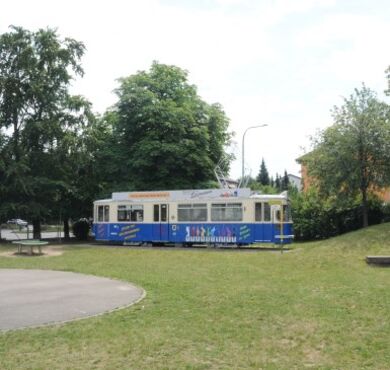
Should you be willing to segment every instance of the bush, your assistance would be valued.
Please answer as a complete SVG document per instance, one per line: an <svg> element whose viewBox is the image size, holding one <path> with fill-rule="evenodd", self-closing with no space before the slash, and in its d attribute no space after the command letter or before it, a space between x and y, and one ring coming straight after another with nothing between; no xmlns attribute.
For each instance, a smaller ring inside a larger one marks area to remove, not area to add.
<svg viewBox="0 0 390 370"><path fill-rule="evenodd" d="M351 201L347 202L335 199L330 200L320 196L315 190L311 190L306 193L299 193L295 194L291 197L292 213L294 228L295 239L303 241L323 239L342 234L351 231L356 230L362 227L362 207L358 201ZM389 219L390 212L377 199L373 198L369 200L369 207L368 216L370 225L381 223Z"/></svg>
<svg viewBox="0 0 390 370"><path fill-rule="evenodd" d="M90 228L90 224L87 219L81 219L73 223L73 227L72 228L74 236L79 240L88 240Z"/></svg>

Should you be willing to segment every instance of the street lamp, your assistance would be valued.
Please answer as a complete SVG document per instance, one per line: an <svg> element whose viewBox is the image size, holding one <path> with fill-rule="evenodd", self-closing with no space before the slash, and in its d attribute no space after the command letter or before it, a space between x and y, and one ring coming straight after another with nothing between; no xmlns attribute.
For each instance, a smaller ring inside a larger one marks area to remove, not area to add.
<svg viewBox="0 0 390 370"><path fill-rule="evenodd" d="M258 125L249 127L245 130L242 139L242 174L241 183L243 183L244 179L244 171L245 173L244 164L244 153L245 136L248 130L252 129L257 128L268 126L267 124L261 124L263 125Z"/></svg>

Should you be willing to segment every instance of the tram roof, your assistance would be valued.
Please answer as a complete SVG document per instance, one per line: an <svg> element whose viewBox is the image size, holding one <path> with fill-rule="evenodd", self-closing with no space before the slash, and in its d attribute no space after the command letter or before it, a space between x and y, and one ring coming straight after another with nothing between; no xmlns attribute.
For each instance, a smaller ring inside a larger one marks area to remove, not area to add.
<svg viewBox="0 0 390 370"><path fill-rule="evenodd" d="M207 189L185 190L149 191L135 192L114 192L111 199L104 199L95 201L95 203L104 203L114 201L146 202L159 202L164 201L168 202L173 201L188 201L215 200L251 199L257 199L278 200L287 199L287 191L280 194L262 194L254 193L248 188L241 188L239 189Z"/></svg>
<svg viewBox="0 0 390 370"><path fill-rule="evenodd" d="M113 200L111 199L100 199L93 202L96 203L105 203L110 202Z"/></svg>
<svg viewBox="0 0 390 370"><path fill-rule="evenodd" d="M287 191L285 191L279 194L260 194L256 193L251 195L250 198L267 199L287 199L288 197L287 195Z"/></svg>

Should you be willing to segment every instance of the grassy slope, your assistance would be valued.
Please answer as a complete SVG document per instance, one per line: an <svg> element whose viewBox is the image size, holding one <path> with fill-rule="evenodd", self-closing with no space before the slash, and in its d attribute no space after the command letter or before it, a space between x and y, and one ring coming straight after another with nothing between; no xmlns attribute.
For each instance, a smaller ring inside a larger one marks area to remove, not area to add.
<svg viewBox="0 0 390 370"><path fill-rule="evenodd" d="M388 368L390 363L390 269L368 267L363 260L366 254L390 254L390 224L383 224L326 241L296 245L291 253L257 252L231 252L188 250L181 251L112 249L106 248L71 248L63 256L47 258L0 258L0 267L38 268L75 271L127 280L143 287L147 292L147 298L135 306L103 316L57 326L11 332L0 334L0 369L176 369L242 369L246 368L289 369L308 367L328 369Z"/></svg>

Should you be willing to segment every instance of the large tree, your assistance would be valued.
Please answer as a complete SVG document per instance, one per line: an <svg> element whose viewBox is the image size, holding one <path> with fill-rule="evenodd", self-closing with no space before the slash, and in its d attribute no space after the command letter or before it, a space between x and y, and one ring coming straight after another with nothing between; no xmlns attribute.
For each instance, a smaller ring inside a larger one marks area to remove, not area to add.
<svg viewBox="0 0 390 370"><path fill-rule="evenodd" d="M83 115L89 105L83 98L70 96L69 87L73 77L84 74L79 62L84 52L84 45L72 39L60 39L55 30L48 29L32 32L19 27L11 27L10 32L0 35L0 129L5 139L0 149L3 162L0 175L3 181L0 210L4 216L25 217L34 223L34 237L40 237L40 223L43 218L55 218L60 208L59 204L68 187L70 155L80 146L74 143L85 122Z"/></svg>
<svg viewBox="0 0 390 370"><path fill-rule="evenodd" d="M115 178L120 179L121 187L141 190L186 188L201 187L214 178L214 169L217 163L226 163L225 172L229 170L229 158L225 151L226 146L229 142L231 135L227 130L229 121L219 104L209 105L198 96L196 87L187 82L187 72L177 67L154 62L148 72L144 71L120 80L120 86L116 92L119 99L113 110L106 115L113 125L114 151L112 155L112 171L116 172Z"/></svg>
<svg viewBox="0 0 390 370"><path fill-rule="evenodd" d="M334 118L334 124L319 134L314 141L314 151L305 159L309 175L314 178L323 194L337 196L339 200L344 196L351 197L359 196L361 200L364 227L368 225L368 195L370 191L374 191L390 184L390 132L389 109L388 105L378 100L375 93L363 85L361 89L357 89L349 98L344 99L344 104L340 107L335 107L333 112Z"/></svg>
<svg viewBox="0 0 390 370"><path fill-rule="evenodd" d="M281 187L283 191L288 190L290 183L288 175L286 170L285 169L283 177L281 179Z"/></svg>
<svg viewBox="0 0 390 370"><path fill-rule="evenodd" d="M268 171L265 164L264 158L262 158L260 169L259 173L256 180L261 184L264 185L270 185L270 180Z"/></svg>
<svg viewBox="0 0 390 370"><path fill-rule="evenodd" d="M56 149L57 161L61 162L63 186L58 188L58 192L57 217L63 221L64 226L65 238L69 238L69 220L84 217L88 217L92 216L92 202L99 196L102 186L101 181L102 179L100 165L100 152L103 145L110 137L110 133L104 123L96 119L92 112L90 103L80 96L74 96L70 102L75 110L66 115L66 119L68 124L66 128L63 127L63 132ZM78 113L74 114L76 110Z"/></svg>

